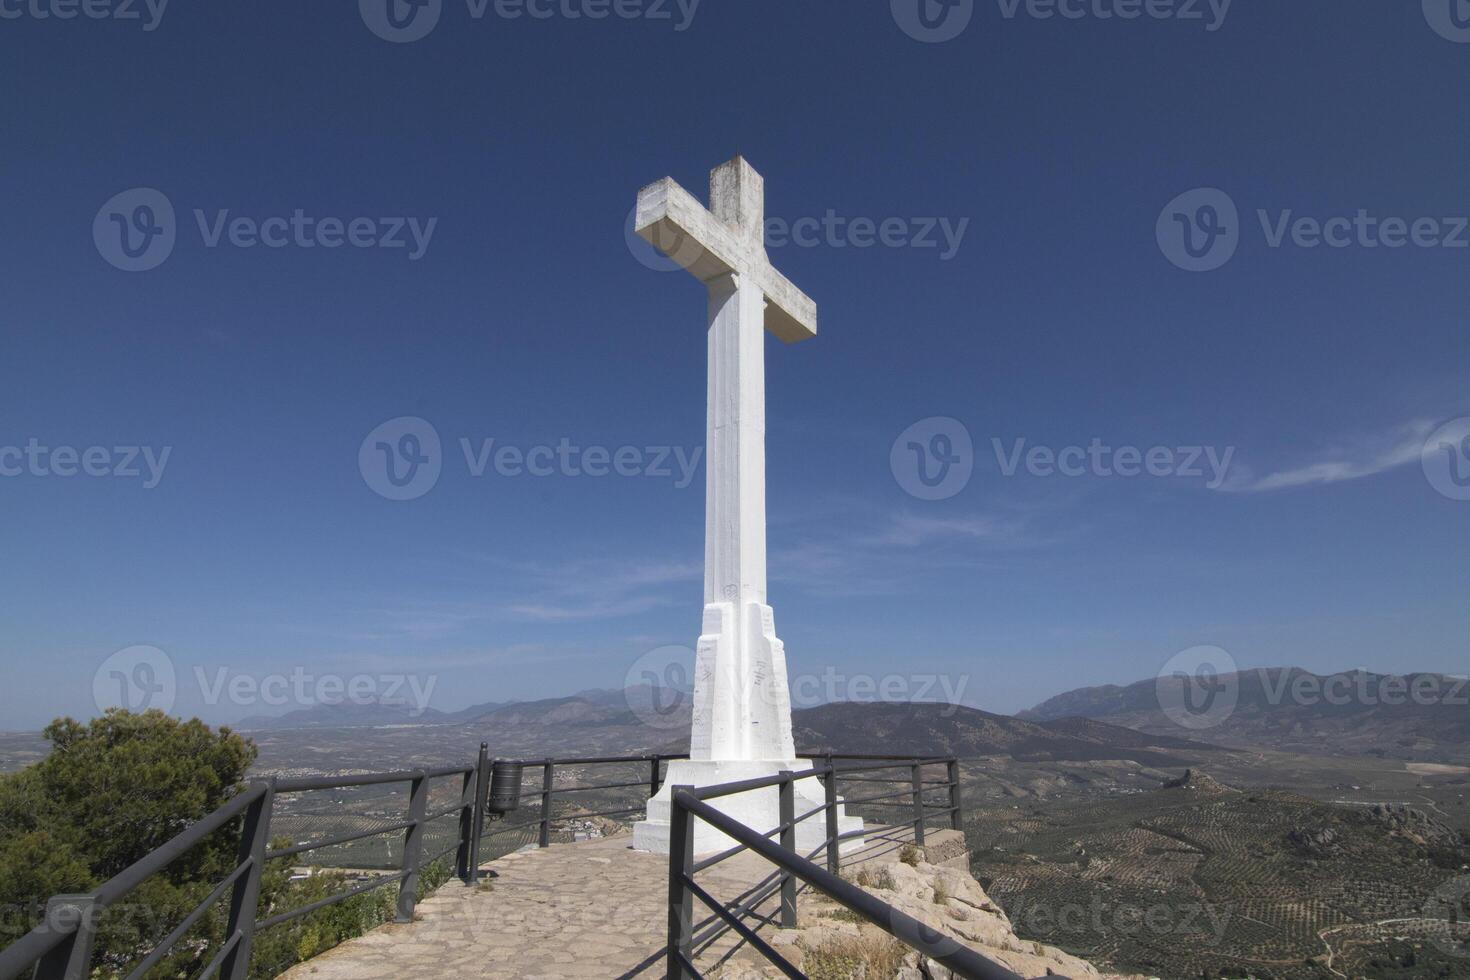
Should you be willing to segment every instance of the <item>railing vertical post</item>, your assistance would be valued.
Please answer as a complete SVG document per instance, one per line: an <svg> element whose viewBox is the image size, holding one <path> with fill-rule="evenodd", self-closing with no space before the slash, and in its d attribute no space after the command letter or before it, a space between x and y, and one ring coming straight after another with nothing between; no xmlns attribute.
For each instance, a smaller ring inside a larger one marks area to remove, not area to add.
<svg viewBox="0 0 1470 980"><path fill-rule="evenodd" d="M475 800L473 796L476 785L476 768L466 769L462 779L461 804L459 818L459 842L456 854L456 876L468 885L475 812Z"/></svg>
<svg viewBox="0 0 1470 980"><path fill-rule="evenodd" d="M473 812L469 862L469 873L466 883L470 885L478 884L480 869L479 853L484 832L490 763L487 743L481 743L477 759L475 779L475 796Z"/></svg>
<svg viewBox="0 0 1470 980"><path fill-rule="evenodd" d="M554 768L553 763L548 760L544 766L541 815L538 843L540 848L548 848L550 840L550 826L552 807Z"/></svg>
<svg viewBox="0 0 1470 980"><path fill-rule="evenodd" d="M962 799L961 792L959 763L955 758L947 761L948 781L950 785L951 827L955 830L963 831Z"/></svg>
<svg viewBox="0 0 1470 980"><path fill-rule="evenodd" d="M670 803L670 836L668 901L667 980L685 980L689 975L682 960L692 956L693 908L693 896L685 884L693 876L695 825L692 816L679 800L680 793L692 792L693 786L677 786L672 788Z"/></svg>
<svg viewBox="0 0 1470 980"><path fill-rule="evenodd" d="M837 779L832 755L829 751L825 756L825 765L828 771L825 783L825 819L827 843L827 866L830 873L837 874L840 870L840 851L838 814Z"/></svg>
<svg viewBox="0 0 1470 980"><path fill-rule="evenodd" d="M922 764L916 759L911 765L915 832L915 844L922 847L925 843L925 836L923 794L923 775Z"/></svg>
<svg viewBox="0 0 1470 980"><path fill-rule="evenodd" d="M780 844L791 856L796 856L796 841L794 780L792 771L780 771L781 781L779 788L779 818L782 829L780 835ZM781 929L795 928L797 923L796 896L797 884L796 875L784 870L781 888Z"/></svg>
<svg viewBox="0 0 1470 980"><path fill-rule="evenodd" d="M99 910L95 908L96 896L90 894L59 895L49 898L45 912L45 923L50 930L71 932L69 938L42 957L35 967L34 980L87 980L91 975L91 961L94 948Z"/></svg>
<svg viewBox="0 0 1470 980"><path fill-rule="evenodd" d="M231 951L222 962L219 974L221 980L248 980L251 955L266 855L270 836L270 824L275 792L275 778L265 781L264 791L245 811L239 848L237 854L238 864L249 862L249 870L238 879L233 887L225 934L227 940L238 934L239 938Z"/></svg>
<svg viewBox="0 0 1470 980"><path fill-rule="evenodd" d="M658 756L653 756L650 760L649 794L650 798L656 796L660 787L660 760Z"/></svg>
<svg viewBox="0 0 1470 980"><path fill-rule="evenodd" d="M422 775L418 775L411 781L409 827L405 840L402 869L404 876L400 884L395 921L399 923L412 923L416 900L426 821L429 781Z"/></svg>

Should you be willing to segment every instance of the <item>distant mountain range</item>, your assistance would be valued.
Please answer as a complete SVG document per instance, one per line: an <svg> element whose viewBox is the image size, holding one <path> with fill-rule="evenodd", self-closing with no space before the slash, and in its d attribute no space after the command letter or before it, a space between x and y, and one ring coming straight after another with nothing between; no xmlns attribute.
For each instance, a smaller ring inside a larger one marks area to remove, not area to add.
<svg viewBox="0 0 1470 980"><path fill-rule="evenodd" d="M794 712L794 736L798 747L868 754L1000 756L1027 762L1125 760L1152 767L1176 767L1220 748L1176 736L1148 734L1083 718L1037 723L966 707L929 703L847 703L826 705ZM430 711L415 715L405 706L370 704L321 705L269 719L249 719L238 726L242 731L278 735L346 729L389 729L410 725L432 732L482 738L500 746L539 747L543 752L590 751L609 754L648 751L680 751L687 746L691 699L644 687L625 690L593 690L562 698L481 705L453 713ZM361 739L380 737L364 730Z"/></svg>
<svg viewBox="0 0 1470 980"><path fill-rule="evenodd" d="M1090 719L1155 735L1189 736L1233 747L1312 754L1368 756L1426 762L1452 762L1470 760L1470 681L1438 674L1386 675L1357 671L1321 676L1298 668L1268 668L1220 676L1218 701L1203 717L1204 727L1187 729L1170 718L1161 707L1157 680L1151 679L1126 686L1109 685L1068 691L1017 715L1022 719L1045 724L1071 718Z"/></svg>
<svg viewBox="0 0 1470 980"><path fill-rule="evenodd" d="M1126 760L1153 767L1180 766L1183 751L1189 758L1222 749L1180 737L1150 735L1109 724L1079 719L1037 723L966 707L937 704L885 703L836 703L795 712L793 720L795 739L800 747L826 747L863 754L936 754L963 757L1004 756L1023 762Z"/></svg>

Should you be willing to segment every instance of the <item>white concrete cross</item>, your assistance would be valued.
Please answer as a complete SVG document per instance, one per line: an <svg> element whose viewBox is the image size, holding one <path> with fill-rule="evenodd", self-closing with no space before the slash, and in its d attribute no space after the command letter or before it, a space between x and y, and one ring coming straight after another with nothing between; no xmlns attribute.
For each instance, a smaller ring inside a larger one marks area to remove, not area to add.
<svg viewBox="0 0 1470 980"><path fill-rule="evenodd" d="M708 297L705 587L703 625L697 648L690 762L672 763L663 789L650 803L648 820L635 827L635 847L666 851L669 786L706 785L809 767L795 758L784 646L776 636L772 608L767 604L764 332L768 330L787 343L813 338L817 331L817 305L771 265L764 246L764 180L744 159L738 157L711 172L709 209L669 178L641 190L636 211L636 231L706 285ZM750 824L775 824L775 794L762 792L726 798L721 807ZM798 789L813 807L822 801L822 789L809 779ZM714 849L716 838L706 834L696 847ZM799 841L819 831L804 824ZM861 823L843 817L844 831Z"/></svg>

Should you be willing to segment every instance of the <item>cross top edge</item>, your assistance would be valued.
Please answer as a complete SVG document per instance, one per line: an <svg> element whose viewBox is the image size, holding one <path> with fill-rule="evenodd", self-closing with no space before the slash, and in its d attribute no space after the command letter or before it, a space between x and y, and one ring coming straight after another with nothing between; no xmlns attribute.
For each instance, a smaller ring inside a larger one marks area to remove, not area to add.
<svg viewBox="0 0 1470 980"><path fill-rule="evenodd" d="M738 230L746 237L764 239L765 182L763 176L742 156L738 156L714 168L710 173L709 209L716 218Z"/></svg>

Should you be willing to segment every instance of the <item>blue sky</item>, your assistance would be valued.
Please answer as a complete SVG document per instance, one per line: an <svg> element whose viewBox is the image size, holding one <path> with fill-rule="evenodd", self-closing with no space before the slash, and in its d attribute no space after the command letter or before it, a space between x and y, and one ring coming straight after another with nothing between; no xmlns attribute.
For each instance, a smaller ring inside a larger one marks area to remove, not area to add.
<svg viewBox="0 0 1470 980"><path fill-rule="evenodd" d="M820 304L820 337L767 349L771 600L795 675L946 677L968 704L1010 712L1077 685L1145 679L1180 649L1214 643L1242 664L1464 672L1470 607L1464 558L1470 503L1437 489L1420 460L1430 430L1470 414L1470 248L1453 248L1458 216L1470 215L1463 88L1470 48L1431 4L1237 0L1224 16L1104 18L1119 2L1074 7L1075 19L979 0L964 31L940 44L909 37L903 3L731 2L617 8L638 16L520 17L445 0L435 29L410 44L383 40L353 2L171 5L141 20L37 17L49 0L2 0L4 107L0 447L103 447L92 468L129 470L116 447L149 448L137 476L62 476L67 464L0 477L6 531L0 568L0 729L34 728L59 713L94 713L94 676L114 652L144 644L164 651L178 678L177 709L219 721L281 709L240 699L203 703L195 677L413 675L440 709L619 685L660 647L693 644L700 622L703 476L473 475L461 445L635 448L645 469L665 447L692 455L704 440L704 295L688 276L645 268L626 243L625 222L640 186L669 174L702 197L708 168L741 152L767 177L767 214L792 229L805 217L836 227L769 250L773 261ZM1234 448L1222 477L1062 475L1006 460L1037 447ZM441 440L439 481L416 500L389 501L363 479L358 450L379 425L404 416L425 419ZM972 442L969 482L942 500L923 499L891 457L896 438L916 422L926 447L938 419L956 419ZM175 211L172 252L150 271L123 272L102 247L114 219L155 228L131 189L155 188ZM1219 268L1184 272L1166 229L1207 230L1220 191L1237 210ZM1390 248L1337 222L1338 247L1309 247L1311 227L1362 212L1444 244ZM298 209L311 223L304 248L283 231ZM324 245L356 221L364 247ZM887 219L890 243L858 247ZM257 230L286 245L241 248Z"/></svg>

